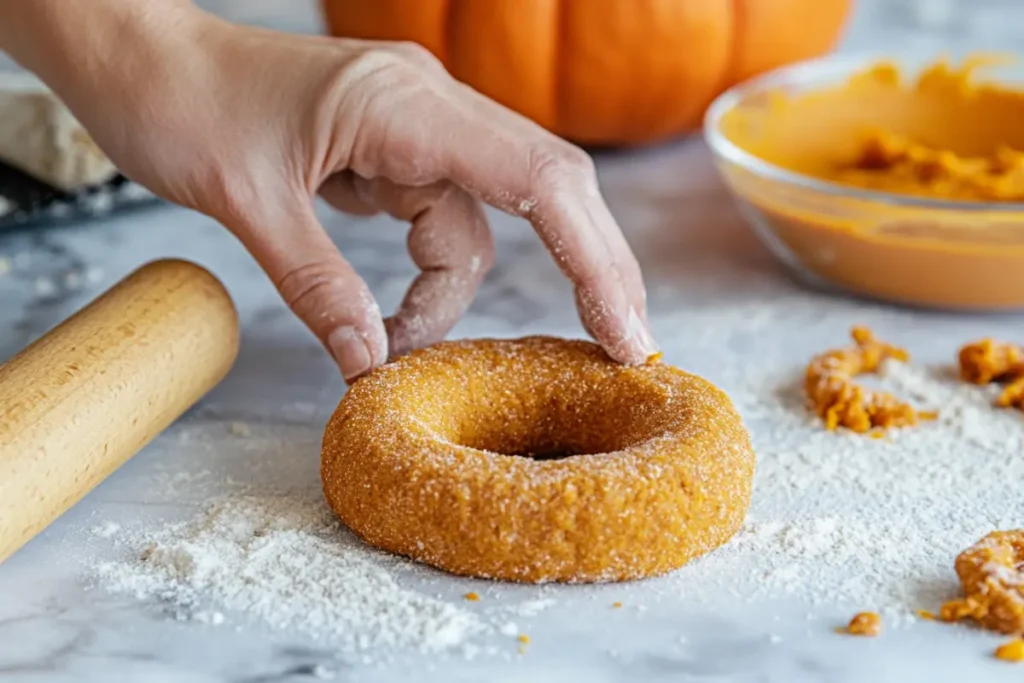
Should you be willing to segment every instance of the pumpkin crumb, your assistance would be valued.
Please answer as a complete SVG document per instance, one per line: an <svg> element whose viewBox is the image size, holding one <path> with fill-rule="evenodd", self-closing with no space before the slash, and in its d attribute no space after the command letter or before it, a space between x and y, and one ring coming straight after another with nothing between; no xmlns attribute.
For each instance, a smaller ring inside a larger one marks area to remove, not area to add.
<svg viewBox="0 0 1024 683"><path fill-rule="evenodd" d="M469 601L474 602L480 601L480 596L475 592L468 592L463 596L465 600Z"/></svg>
<svg viewBox="0 0 1024 683"><path fill-rule="evenodd" d="M875 637L881 633L882 621L880 615L874 612L862 612L855 615L851 620L845 630L847 634L861 636Z"/></svg>
<svg viewBox="0 0 1024 683"><path fill-rule="evenodd" d="M531 641L530 637L525 634L521 634L517 636L518 642L525 645L530 643Z"/></svg>
<svg viewBox="0 0 1024 683"><path fill-rule="evenodd" d="M664 353L659 351L649 356L646 360L646 364L651 365L659 363L664 357Z"/></svg>
<svg viewBox="0 0 1024 683"><path fill-rule="evenodd" d="M1010 662L1019 662L1024 661L1024 640L1016 638L997 647L993 655L998 659Z"/></svg>
<svg viewBox="0 0 1024 683"><path fill-rule="evenodd" d="M623 604L622 602L617 601L612 604L612 607L618 609L618 608L622 608Z"/></svg>
<svg viewBox="0 0 1024 683"><path fill-rule="evenodd" d="M866 390L852 380L857 375L878 373L883 362L890 359L902 362L909 362L909 353L904 349L878 340L868 328L860 326L852 328L851 334L855 347L827 351L811 359L805 374L805 391L809 404L823 421L827 430L833 431L841 427L857 433L871 433L872 438L882 438L874 435L875 431L883 431L889 428L915 425L923 419L934 419L938 414L919 412L907 403L887 392Z"/></svg>
<svg viewBox="0 0 1024 683"><path fill-rule="evenodd" d="M940 620L948 622L971 619L987 629L1010 635L1024 634L1024 586L1022 582L1024 561L1024 529L1007 531L993 531L964 551L956 558L954 567L962 586L964 597L947 602L941 607Z"/></svg>
<svg viewBox="0 0 1024 683"><path fill-rule="evenodd" d="M1005 384L1005 388L995 402L997 406L1024 409L1024 347L987 338L965 345L958 354L960 378L964 381L981 386L993 383Z"/></svg>
<svg viewBox="0 0 1024 683"><path fill-rule="evenodd" d="M917 616L922 619L931 621L936 619L936 615L932 612L928 610L921 609L916 611Z"/></svg>

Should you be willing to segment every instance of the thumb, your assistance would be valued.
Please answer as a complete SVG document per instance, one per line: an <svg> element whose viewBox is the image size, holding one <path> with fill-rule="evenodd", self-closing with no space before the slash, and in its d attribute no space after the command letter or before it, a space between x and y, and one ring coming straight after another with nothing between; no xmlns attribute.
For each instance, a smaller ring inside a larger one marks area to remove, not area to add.
<svg viewBox="0 0 1024 683"><path fill-rule="evenodd" d="M318 221L311 204L302 201L303 207L288 213L290 225L264 225L235 232L241 241L270 277L286 303L324 345L335 359L346 381L351 382L386 361L388 353L387 337L380 309L364 281L344 258Z"/></svg>

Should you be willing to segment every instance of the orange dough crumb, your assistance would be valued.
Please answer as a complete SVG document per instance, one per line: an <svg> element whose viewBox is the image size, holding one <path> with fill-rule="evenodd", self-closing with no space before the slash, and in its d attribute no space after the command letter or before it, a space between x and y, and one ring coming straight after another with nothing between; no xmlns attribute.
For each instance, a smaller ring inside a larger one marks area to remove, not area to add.
<svg viewBox="0 0 1024 683"><path fill-rule="evenodd" d="M532 641L531 640L529 636L525 634L520 634L517 638L517 639L520 643L525 645L530 643Z"/></svg>
<svg viewBox="0 0 1024 683"><path fill-rule="evenodd" d="M866 433L872 430L914 425L923 419L934 419L936 413L921 413L888 392L869 392L851 380L858 375L877 372L884 360L891 359L904 362L910 360L907 350L879 341L868 328L856 327L851 331L856 347L829 351L812 359L806 370L805 389L809 403L830 431L842 427L858 433Z"/></svg>
<svg viewBox="0 0 1024 683"><path fill-rule="evenodd" d="M940 619L949 622L971 619L988 629L1011 635L1024 634L1024 575L1020 568L1024 560L1024 530L993 531L958 556L955 563L955 570L960 580L965 597L945 603L941 608Z"/></svg>
<svg viewBox="0 0 1024 683"><path fill-rule="evenodd" d="M464 595L464 600L475 602L480 600L480 596L474 592L469 592Z"/></svg>
<svg viewBox="0 0 1024 683"><path fill-rule="evenodd" d="M653 354L646 359L646 364L651 365L659 363L663 359L664 355L663 352L660 351Z"/></svg>
<svg viewBox="0 0 1024 683"><path fill-rule="evenodd" d="M620 602L614 602L612 605L612 607L617 609L622 607L624 603Z"/></svg>
<svg viewBox="0 0 1024 683"><path fill-rule="evenodd" d="M980 385L1017 378L1024 375L1024 352L1018 345L1001 342L991 339L984 339L964 346L959 353L960 376L964 381Z"/></svg>
<svg viewBox="0 0 1024 683"><path fill-rule="evenodd" d="M979 385L983 385L996 382L1006 385L996 402L999 407L1015 407L1024 409L1024 350L1018 345L986 339L963 346L959 353L960 376L964 381Z"/></svg>
<svg viewBox="0 0 1024 683"><path fill-rule="evenodd" d="M915 613L922 619L931 621L936 619L936 615L932 612L928 610L919 610Z"/></svg>
<svg viewBox="0 0 1024 683"><path fill-rule="evenodd" d="M1024 661L1024 641L1018 638L1003 644L996 648L994 655L997 659L1012 662L1019 662Z"/></svg>
<svg viewBox="0 0 1024 683"><path fill-rule="evenodd" d="M874 637L880 634L882 625L881 617L877 613L871 612L863 612L855 615L849 623L846 629L847 633L853 635Z"/></svg>

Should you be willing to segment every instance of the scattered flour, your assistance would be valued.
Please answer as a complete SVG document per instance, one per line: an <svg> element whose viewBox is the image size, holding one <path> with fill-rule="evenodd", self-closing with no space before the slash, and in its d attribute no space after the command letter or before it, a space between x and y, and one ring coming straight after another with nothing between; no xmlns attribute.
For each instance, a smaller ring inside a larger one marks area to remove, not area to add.
<svg viewBox="0 0 1024 683"><path fill-rule="evenodd" d="M394 580L385 556L355 549L323 502L289 496L268 497L240 496L219 501L200 519L126 540L145 549L137 560L110 563L97 567L98 576L110 590L144 599L156 599L170 607L178 617L217 624L226 620L222 610L250 613L273 627L294 629L325 638L349 652L385 651L393 648L414 649L428 654L460 646L470 637L491 629L477 613L402 587Z"/></svg>
<svg viewBox="0 0 1024 683"><path fill-rule="evenodd" d="M118 534L121 530L121 525L115 522L108 521L101 524L94 526L91 530L94 535L103 538L111 538Z"/></svg>
<svg viewBox="0 0 1024 683"><path fill-rule="evenodd" d="M1020 412L993 408L994 391L960 383L953 367L934 367L888 362L877 384L927 409L940 410L938 421L896 431L881 440L844 432L828 433L802 407L802 391L792 378L740 377L734 396L748 421L755 423L755 448L759 456L751 514L743 529L728 546L673 575L684 595L700 601L712 586L749 601L787 597L819 605L845 605L884 612L888 622L908 623L917 609L933 609L959 591L952 567L956 555L991 530L1024 527L1024 499L1016 492L1024 470L1024 426Z"/></svg>
<svg viewBox="0 0 1024 683"><path fill-rule="evenodd" d="M36 296L43 298L51 297L57 294L58 290L56 283L51 278L44 276L39 276L34 281L34 288Z"/></svg>

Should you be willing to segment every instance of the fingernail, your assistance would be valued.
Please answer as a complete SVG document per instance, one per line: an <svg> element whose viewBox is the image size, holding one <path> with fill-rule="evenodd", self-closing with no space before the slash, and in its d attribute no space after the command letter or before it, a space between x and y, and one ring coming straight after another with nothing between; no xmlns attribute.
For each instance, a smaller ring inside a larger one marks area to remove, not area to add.
<svg viewBox="0 0 1024 683"><path fill-rule="evenodd" d="M644 354L648 357L655 354L660 350L649 329L637 313L635 309L631 306L628 319L629 331L632 338L636 340Z"/></svg>
<svg viewBox="0 0 1024 683"><path fill-rule="evenodd" d="M353 326L345 326L334 330L328 337L328 345L346 381L351 381L366 373L371 368L372 360L365 340Z"/></svg>

